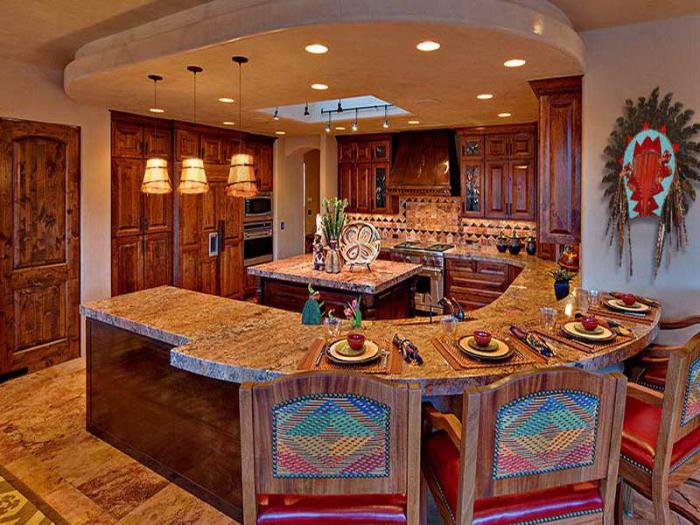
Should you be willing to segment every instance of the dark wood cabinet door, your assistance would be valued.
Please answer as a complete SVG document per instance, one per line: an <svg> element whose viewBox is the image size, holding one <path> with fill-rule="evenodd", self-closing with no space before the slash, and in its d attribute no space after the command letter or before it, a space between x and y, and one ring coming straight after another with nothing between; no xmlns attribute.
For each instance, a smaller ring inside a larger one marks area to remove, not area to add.
<svg viewBox="0 0 700 525"><path fill-rule="evenodd" d="M348 211L355 211L357 204L356 196L353 192L354 185L353 181L355 170L355 165L346 163L339 166L339 198L348 200Z"/></svg>
<svg viewBox="0 0 700 525"><path fill-rule="evenodd" d="M536 186L534 165L534 161L528 160L521 161L510 161L509 165L510 177L510 185L509 214L510 218L521 220L535 220L536 194Z"/></svg>
<svg viewBox="0 0 700 525"><path fill-rule="evenodd" d="M175 152L177 161L181 161L187 158L196 157L200 157L200 134L186 130L178 129L175 132Z"/></svg>
<svg viewBox="0 0 700 525"><path fill-rule="evenodd" d="M112 232L113 236L131 236L141 233L142 227L142 194L140 189L144 173L144 161L140 159L116 158L112 160L111 200L112 200L111 212Z"/></svg>
<svg viewBox="0 0 700 525"><path fill-rule="evenodd" d="M462 203L462 215L466 217L484 217L484 164L482 160L462 160L461 165L461 174L460 178Z"/></svg>
<svg viewBox="0 0 700 525"><path fill-rule="evenodd" d="M169 233L146 235L143 238L143 251L144 277L143 288L150 288L172 284L172 259L171 236Z"/></svg>
<svg viewBox="0 0 700 525"><path fill-rule="evenodd" d="M372 141L371 145L372 161L375 162L387 162L391 160L391 140L382 140L380 141Z"/></svg>
<svg viewBox="0 0 700 525"><path fill-rule="evenodd" d="M500 135L487 135L485 139L485 152L487 160L504 159L509 157L509 148L510 136L505 134Z"/></svg>
<svg viewBox="0 0 700 525"><path fill-rule="evenodd" d="M112 156L126 158L142 158L144 153L143 148L144 135L142 126L135 123L116 121L112 123Z"/></svg>
<svg viewBox="0 0 700 525"><path fill-rule="evenodd" d="M390 198L387 192L389 179L389 164L386 162L372 162L371 168L372 212L383 213L388 212L390 208Z"/></svg>
<svg viewBox="0 0 700 525"><path fill-rule="evenodd" d="M156 233L163 233L172 231L172 194L142 194L141 195L142 200L143 232L147 234Z"/></svg>
<svg viewBox="0 0 700 525"><path fill-rule="evenodd" d="M357 149L356 162L368 162L372 160L372 142L368 141L362 141L357 143Z"/></svg>
<svg viewBox="0 0 700 525"><path fill-rule="evenodd" d="M371 204L372 202L371 191L373 187L372 180L372 174L371 165L368 163L358 163L355 168L356 192L356 210L359 212L367 213L371 211Z"/></svg>
<svg viewBox="0 0 700 525"><path fill-rule="evenodd" d="M258 186L260 191L268 192L273 190L273 149L271 145L265 144L261 144L258 149L258 153L256 161L256 167L258 179Z"/></svg>
<svg viewBox="0 0 700 525"><path fill-rule="evenodd" d="M340 142L338 148L338 162L352 162L356 160L357 154L357 144L353 142Z"/></svg>
<svg viewBox="0 0 700 525"><path fill-rule="evenodd" d="M460 137L460 158L470 160L483 159L484 155L484 137L477 135L468 135Z"/></svg>
<svg viewBox="0 0 700 525"><path fill-rule="evenodd" d="M79 356L80 320L78 310L80 298L80 206L79 196L80 174L80 129L75 127L25 121L0 119L0 373L27 368L32 371Z"/></svg>
<svg viewBox="0 0 700 525"><path fill-rule="evenodd" d="M172 137L170 130L161 128L156 128L145 125L143 129L144 136L145 158L155 157L159 157L167 159L171 159Z"/></svg>
<svg viewBox="0 0 700 525"><path fill-rule="evenodd" d="M510 145L510 157L517 159L533 159L535 156L534 144L535 146L535 138L533 133L516 133L511 136Z"/></svg>
<svg viewBox="0 0 700 525"><path fill-rule="evenodd" d="M243 219L244 199L237 197L228 197L222 189L219 196L219 205L221 220L223 223L223 233L225 241L238 241L242 240L243 234Z"/></svg>
<svg viewBox="0 0 700 525"><path fill-rule="evenodd" d="M484 175L485 189L484 193L485 199L485 216L492 218L506 218L508 213L508 196L509 188L508 161L487 161Z"/></svg>
<svg viewBox="0 0 700 525"><path fill-rule="evenodd" d="M222 250L220 256L220 296L237 299L242 298L244 294L243 263L243 258L242 243L238 241L224 240Z"/></svg>
<svg viewBox="0 0 700 525"><path fill-rule="evenodd" d="M223 137L217 135L203 134L201 136L201 143L202 157L205 163L221 164L225 162L224 155L224 142Z"/></svg>
<svg viewBox="0 0 700 525"><path fill-rule="evenodd" d="M140 290L144 288L143 236L137 235L136 236L112 238L112 281L111 290L112 296L115 296Z"/></svg>

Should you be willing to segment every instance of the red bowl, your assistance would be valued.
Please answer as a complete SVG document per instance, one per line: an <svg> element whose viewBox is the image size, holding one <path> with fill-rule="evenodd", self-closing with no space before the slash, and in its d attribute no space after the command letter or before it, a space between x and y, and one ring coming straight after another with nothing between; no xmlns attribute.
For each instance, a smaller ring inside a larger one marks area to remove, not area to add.
<svg viewBox="0 0 700 525"><path fill-rule="evenodd" d="M366 338L363 334L355 333L349 333L346 338L349 345L353 350L360 350L363 346L365 342Z"/></svg>
<svg viewBox="0 0 700 525"><path fill-rule="evenodd" d="M582 318L581 322L585 330L590 331L592 331L596 329L599 325L599 323L598 319L594 316L587 316Z"/></svg>
<svg viewBox="0 0 700 525"><path fill-rule="evenodd" d="M623 303L628 306L631 306L635 304L637 300L636 296L632 294L623 294L622 299Z"/></svg>
<svg viewBox="0 0 700 525"><path fill-rule="evenodd" d="M473 333L474 338L476 342L479 346L485 347L489 345L492 339L492 335L489 331L478 330Z"/></svg>

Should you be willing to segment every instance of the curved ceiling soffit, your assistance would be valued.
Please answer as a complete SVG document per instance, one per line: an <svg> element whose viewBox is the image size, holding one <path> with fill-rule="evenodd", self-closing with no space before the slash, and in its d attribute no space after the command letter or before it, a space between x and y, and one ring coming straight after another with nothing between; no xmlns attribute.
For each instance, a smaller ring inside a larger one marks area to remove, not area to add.
<svg viewBox="0 0 700 525"><path fill-rule="evenodd" d="M584 46L581 39L559 10L545 0L527 0L527 6L507 0L402 0L216 0L89 43L79 49L74 60L64 70L64 90L71 96L71 86L82 79L115 70L125 66L223 44L247 37L301 26L352 23L372 23L405 22L466 26L505 32L541 42L571 56L584 68Z"/></svg>

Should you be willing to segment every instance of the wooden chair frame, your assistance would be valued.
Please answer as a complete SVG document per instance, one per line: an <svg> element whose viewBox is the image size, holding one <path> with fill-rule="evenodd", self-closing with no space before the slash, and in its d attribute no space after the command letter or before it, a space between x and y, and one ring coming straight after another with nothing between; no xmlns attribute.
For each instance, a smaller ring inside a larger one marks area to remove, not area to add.
<svg viewBox="0 0 700 525"><path fill-rule="evenodd" d="M442 414L429 404L424 407L425 430L435 429L445 431L453 443L460 451L460 468L456 522L461 525L472 524L475 501L482 498L532 492L585 481L600 481L604 507L604 513L564 519L554 522L563 525L575 524L613 523L614 515L619 455L623 418L626 380L622 374L600 375L568 367L560 367L544 371L515 374L486 387L466 388L464 395L462 423L452 414ZM531 394L553 390L576 390L597 395L599 401L598 426L595 459L593 465L533 475L527 475L493 481L491 472L494 446L494 428L497 410L510 402ZM427 462L423 460L422 488L429 487L436 495L438 488L432 485L431 476L426 476ZM435 498L445 523L451 523L450 512L440 498ZM425 511L421 517L425 523Z"/></svg>
<svg viewBox="0 0 700 525"><path fill-rule="evenodd" d="M255 525L258 515L257 494L347 495L352 494L405 494L408 524L418 523L419 516L421 403L421 392L418 385L405 383L394 383L360 374L332 372L310 372L293 375L264 383L244 383L240 390L240 401L244 524ZM378 478L313 478L275 479L272 474L272 408L277 404L307 395L328 394L352 394L366 397L386 405L391 408L390 475Z"/></svg>
<svg viewBox="0 0 700 525"><path fill-rule="evenodd" d="M626 483L651 500L654 509L655 523L660 525L672 523L671 509L697 523L700 519L698 515L673 497L673 491L683 485L700 467L700 454L696 454L671 473L671 459L674 444L680 439L700 427L700 417L696 417L682 426L681 419L691 363L700 356L700 334L696 334L683 348L669 352L666 388L664 394L634 383L628 383L627 396L661 409L662 415L656 445L656 451L652 471L648 472L622 459L620 466L622 481L618 495L618 509L617 522L622 523L623 496L622 483Z"/></svg>

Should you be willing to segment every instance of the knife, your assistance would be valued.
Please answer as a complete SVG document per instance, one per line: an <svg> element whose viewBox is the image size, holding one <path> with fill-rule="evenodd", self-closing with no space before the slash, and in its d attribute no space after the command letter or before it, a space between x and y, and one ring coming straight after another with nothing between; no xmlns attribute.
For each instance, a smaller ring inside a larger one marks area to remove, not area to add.
<svg viewBox="0 0 700 525"><path fill-rule="evenodd" d="M511 334L544 357L555 357L556 355L554 351L548 343L540 336L531 331L529 331L515 325L511 325L509 330Z"/></svg>

